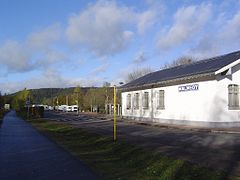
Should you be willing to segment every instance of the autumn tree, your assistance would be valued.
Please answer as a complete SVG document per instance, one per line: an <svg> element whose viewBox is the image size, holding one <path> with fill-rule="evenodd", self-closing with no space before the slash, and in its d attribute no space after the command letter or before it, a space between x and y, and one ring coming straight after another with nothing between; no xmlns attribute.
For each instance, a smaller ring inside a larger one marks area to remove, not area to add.
<svg viewBox="0 0 240 180"><path fill-rule="evenodd" d="M12 103L12 107L16 110L19 110L25 106L27 101L29 101L30 97L29 99L30 95L30 91L25 88L24 90L17 92L15 96L13 97L12 101L11 105Z"/></svg>
<svg viewBox="0 0 240 180"><path fill-rule="evenodd" d="M73 93L75 94L73 94L75 105L76 103L79 107L79 109L82 109L84 104L83 99L83 93L80 86L78 86L74 89Z"/></svg>

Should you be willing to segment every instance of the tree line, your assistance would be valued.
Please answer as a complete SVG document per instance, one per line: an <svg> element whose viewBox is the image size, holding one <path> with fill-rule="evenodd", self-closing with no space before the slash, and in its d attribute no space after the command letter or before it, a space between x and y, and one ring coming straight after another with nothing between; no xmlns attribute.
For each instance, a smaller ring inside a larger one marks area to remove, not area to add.
<svg viewBox="0 0 240 180"><path fill-rule="evenodd" d="M101 112L105 112L105 104L113 103L113 87L111 87L107 84L109 86L97 87L80 87L80 86L68 88L55 88L33 89L29 89L31 90L24 89L20 91L10 95L0 96L0 101L2 104L7 103L11 104L12 108L18 111L23 107L27 105L27 103L32 104L42 104L51 106L66 105L79 105L80 110L85 111L91 111L91 107L97 107ZM120 103L120 95L118 92L118 103ZM1 101L1 97L4 99Z"/></svg>

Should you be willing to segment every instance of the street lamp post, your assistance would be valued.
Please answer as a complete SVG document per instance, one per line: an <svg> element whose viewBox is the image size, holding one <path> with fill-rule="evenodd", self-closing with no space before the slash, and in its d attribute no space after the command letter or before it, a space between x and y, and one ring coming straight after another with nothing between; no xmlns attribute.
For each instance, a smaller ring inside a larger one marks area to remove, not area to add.
<svg viewBox="0 0 240 180"><path fill-rule="evenodd" d="M117 138L117 123L116 119L117 113L116 115L117 111L116 110L117 106L116 108L117 102L117 92L116 85L115 84L113 88L114 92L113 93L114 97L113 95L114 104L114 108L113 106L114 110L114 116L113 131L113 138L115 142ZM125 84L123 82L119 82L120 86L121 85Z"/></svg>

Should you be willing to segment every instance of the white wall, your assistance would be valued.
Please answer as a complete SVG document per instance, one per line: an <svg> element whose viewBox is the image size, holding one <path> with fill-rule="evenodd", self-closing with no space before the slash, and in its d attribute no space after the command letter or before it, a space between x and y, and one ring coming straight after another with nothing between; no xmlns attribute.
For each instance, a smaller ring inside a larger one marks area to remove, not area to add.
<svg viewBox="0 0 240 180"><path fill-rule="evenodd" d="M122 93L122 112L123 116L142 118L147 119L153 121L159 121L163 119L174 120L198 121L213 122L235 122L240 121L240 110L228 110L228 84L236 84L240 85L240 65L238 65L232 69L232 75L228 76L224 76L218 75L216 80L199 82L188 84L184 84L164 87L158 88L135 91L127 92ZM157 94L159 90L165 90L165 109L161 110L157 109ZM191 91L179 92L178 87L193 84L199 84L199 89L195 91ZM143 109L142 106L143 93L145 92L149 92L149 109ZM140 95L139 109L137 110L133 109L133 99L135 93L139 93ZM128 94L131 94L132 104L131 109L126 109L126 98Z"/></svg>

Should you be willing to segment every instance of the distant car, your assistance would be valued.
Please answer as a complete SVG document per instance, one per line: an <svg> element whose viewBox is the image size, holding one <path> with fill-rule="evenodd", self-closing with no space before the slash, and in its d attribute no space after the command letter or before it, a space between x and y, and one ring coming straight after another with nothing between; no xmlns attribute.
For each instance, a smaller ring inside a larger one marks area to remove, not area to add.
<svg viewBox="0 0 240 180"><path fill-rule="evenodd" d="M72 111L72 107L67 105L64 105L63 108L63 112L71 112Z"/></svg>
<svg viewBox="0 0 240 180"><path fill-rule="evenodd" d="M59 107L58 105L58 110L61 111L65 111L65 110L67 106L68 105L60 105Z"/></svg>
<svg viewBox="0 0 240 180"><path fill-rule="evenodd" d="M10 110L10 104L5 104L4 107L5 110Z"/></svg>
<svg viewBox="0 0 240 180"><path fill-rule="evenodd" d="M72 110L72 106L67 106L66 108L66 112L71 112Z"/></svg>
<svg viewBox="0 0 240 180"><path fill-rule="evenodd" d="M53 110L54 108L52 106L48 106L48 110Z"/></svg>
<svg viewBox="0 0 240 180"><path fill-rule="evenodd" d="M49 110L49 109L48 105L43 105L44 109L45 110Z"/></svg>
<svg viewBox="0 0 240 180"><path fill-rule="evenodd" d="M78 110L78 106L76 105L72 105L72 112L77 112Z"/></svg>

